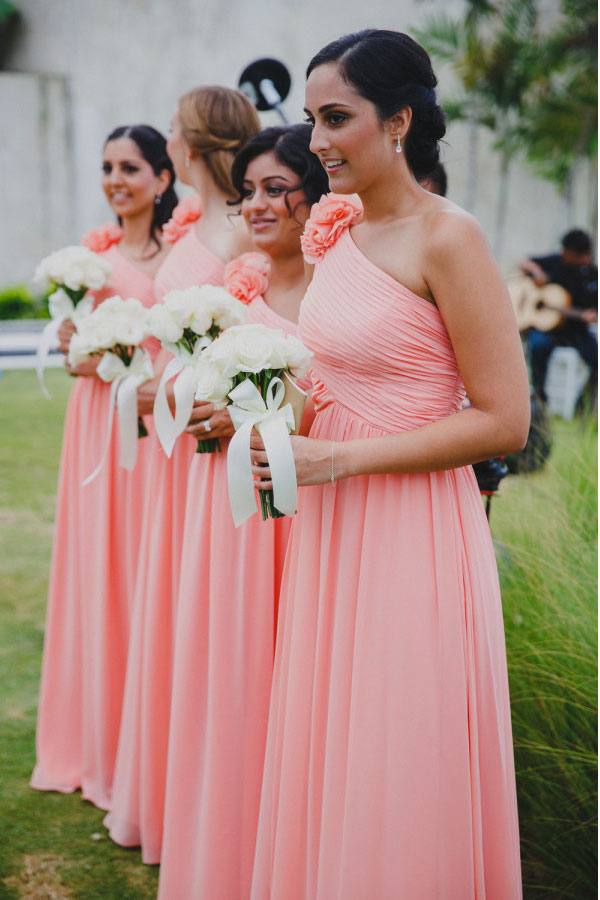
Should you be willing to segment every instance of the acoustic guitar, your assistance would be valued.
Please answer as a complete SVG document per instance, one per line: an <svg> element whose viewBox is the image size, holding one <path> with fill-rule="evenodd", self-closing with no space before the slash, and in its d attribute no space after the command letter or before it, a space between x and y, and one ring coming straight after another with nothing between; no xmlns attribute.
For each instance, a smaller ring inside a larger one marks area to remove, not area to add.
<svg viewBox="0 0 600 900"><path fill-rule="evenodd" d="M571 296L561 285L549 283L538 288L533 279L525 275L517 275L510 278L507 283L508 289L515 311L519 332L532 327L545 332L551 331L562 325L567 318L582 320L582 310L571 309Z"/></svg>

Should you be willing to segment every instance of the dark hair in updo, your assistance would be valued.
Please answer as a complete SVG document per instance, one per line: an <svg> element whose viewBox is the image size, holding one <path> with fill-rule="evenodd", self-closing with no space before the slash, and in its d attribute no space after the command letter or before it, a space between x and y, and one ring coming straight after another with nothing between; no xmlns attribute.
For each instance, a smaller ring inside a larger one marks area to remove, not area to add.
<svg viewBox="0 0 600 900"><path fill-rule="evenodd" d="M445 116L434 95L437 82L428 53L416 42L406 34L388 30L369 29L344 36L326 46L313 57L307 69L307 78L315 68L323 64L338 62L344 79L360 95L374 104L381 122L387 120L404 107L412 108L412 120L404 145L407 161L415 176L424 175L434 169L439 160L439 141L445 134Z"/></svg>
<svg viewBox="0 0 600 900"><path fill-rule="evenodd" d="M155 175L159 175L165 168L170 176L170 183L162 195L159 202L154 205L153 215L150 231L150 235L160 249L160 244L157 236L162 230L163 225L170 219L178 202L178 198L174 188L175 174L172 162L167 153L165 137L156 129L149 125L142 124L130 126L120 126L114 129L108 136L105 142L105 147L110 141L125 138L132 140L137 146L142 156L151 166Z"/></svg>
<svg viewBox="0 0 600 900"><path fill-rule="evenodd" d="M235 204L241 203L244 195L243 184L248 166L254 159L265 153L273 151L279 161L296 173L299 178L299 184L294 190L302 189L310 206L317 202L329 189L328 177L317 156L310 151L310 144L312 129L307 123L288 126L277 126L264 129L251 138L237 154L233 163L231 174L233 184L238 194ZM286 205L292 218L297 208L291 210L287 192L285 198Z"/></svg>

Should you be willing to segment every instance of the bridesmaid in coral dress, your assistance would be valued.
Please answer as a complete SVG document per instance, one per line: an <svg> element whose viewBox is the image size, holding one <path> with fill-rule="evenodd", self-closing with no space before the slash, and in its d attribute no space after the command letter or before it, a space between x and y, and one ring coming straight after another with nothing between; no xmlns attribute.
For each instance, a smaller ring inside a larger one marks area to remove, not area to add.
<svg viewBox="0 0 600 900"><path fill-rule="evenodd" d="M169 459L153 435L154 452L148 478L153 489L146 495L137 581L133 598L133 622L112 803L105 822L114 841L125 846L141 845L143 862L154 864L160 861L171 687L174 628L188 470L198 443L189 434L179 438ZM167 146L179 180L195 188L196 196L183 200L164 232L175 245L155 281L158 300L171 290L201 284L222 285L226 263L251 246L242 222L232 222L229 201L237 196L229 176L235 152L260 127L254 107L242 93L224 87L201 87L181 97L171 124L172 132ZM152 409L157 383L142 386L148 411ZM168 354L163 352L156 368L164 367Z"/></svg>
<svg viewBox="0 0 600 900"><path fill-rule="evenodd" d="M477 223L455 205L422 189L414 177L434 168L445 123L434 93L436 82L427 53L405 34L369 30L329 44L309 64L305 110L314 126L311 147L325 166L335 195L314 207L302 243L315 272L300 312L300 336L313 352L315 418L309 437L292 437L301 496L291 535L282 583L276 655L252 894L254 900L516 900L521 890L516 798L502 614L493 547L470 462L520 448L527 438L529 405L526 372L516 325L505 287ZM258 464L267 460L257 435L252 454ZM339 195L357 191L364 208ZM473 406L461 410L465 385Z"/></svg>
<svg viewBox="0 0 600 900"><path fill-rule="evenodd" d="M249 897L251 881L273 662L278 593L291 519L283 518L264 521L258 513L236 530L229 507L226 452L196 457L190 467L178 607L163 847L158 897L170 900L205 897L214 900L242 900ZM309 148L310 130L307 125L264 129L244 147L233 165L233 181L240 194L242 216L248 225L256 248L271 255L270 281L254 269L258 254L248 254L228 267L224 286L249 305L247 321L295 333L299 307L306 285L300 238L310 207L327 189L327 176ZM227 411L216 412L210 403L197 406L191 431L199 437L205 434L204 422L209 422L212 436L229 437L233 431Z"/></svg>
<svg viewBox="0 0 600 900"><path fill-rule="evenodd" d="M83 487L82 482L95 469L104 445L111 387L94 374L98 359L70 371L77 377L68 405L61 462L37 730L37 763L30 783L37 789L69 792L81 787L83 796L103 809L109 805L121 711L133 592L142 522L141 505L147 490L151 448L146 438L140 441L136 467L131 473L119 466L118 430L114 427L107 457L98 477ZM82 242L103 256L112 266L111 285L96 297L97 303L116 293L136 297L147 307L154 303L154 275L169 249L163 244L161 230L176 204L173 169L166 152L166 139L152 127L143 125L116 129L106 141L103 159L103 189L121 224L110 224L87 235ZM66 353L73 327L69 321L61 330L62 348ZM157 342L146 343L152 355L158 347Z"/></svg>

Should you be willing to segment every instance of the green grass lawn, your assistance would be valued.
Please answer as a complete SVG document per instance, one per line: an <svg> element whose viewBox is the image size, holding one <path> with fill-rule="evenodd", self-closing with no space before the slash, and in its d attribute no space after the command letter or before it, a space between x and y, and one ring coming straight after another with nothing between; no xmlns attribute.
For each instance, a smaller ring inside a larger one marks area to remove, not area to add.
<svg viewBox="0 0 600 900"><path fill-rule="evenodd" d="M491 524L498 551L507 637L526 898L591 898L596 896L595 862L596 760L596 471L597 429L590 424L556 422L553 455L542 473L507 478L492 505ZM0 379L0 671L0 899L142 900L156 896L157 868L142 866L138 851L119 848L110 841L102 824L103 813L76 795L40 793L27 786L34 761L35 717L62 422L71 381L62 371L50 370L45 375L53 400L44 400L33 372L6 372Z"/></svg>
<svg viewBox="0 0 600 900"><path fill-rule="evenodd" d="M72 381L62 370L47 370L45 378L53 399L47 401L41 394L34 372L26 371L5 372L0 378L0 621L0 881L1 900L81 898L87 900L143 900L156 897L158 868L141 865L139 851L120 848L111 842L102 824L104 814L79 796L33 791L28 784L35 757L34 734L53 517L63 417Z"/></svg>

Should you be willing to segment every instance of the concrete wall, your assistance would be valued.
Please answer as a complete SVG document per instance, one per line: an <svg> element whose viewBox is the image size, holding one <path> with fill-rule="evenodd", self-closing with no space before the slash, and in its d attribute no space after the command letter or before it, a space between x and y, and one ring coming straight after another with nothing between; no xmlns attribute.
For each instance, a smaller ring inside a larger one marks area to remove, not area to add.
<svg viewBox="0 0 600 900"><path fill-rule="evenodd" d="M289 67L294 82L284 107L292 121L302 119L304 69L311 55L325 43L343 33L365 27L387 27L410 32L433 13L461 14L462 0L328 0L102 0L18 0L25 22L8 62L8 71L0 73L0 106L5 135L0 139L0 159L8 186L0 235L0 285L27 279L40 255L70 241L77 241L85 230L111 217L99 186L101 146L106 135L115 125L146 121L165 131L179 95L197 84L218 82L234 87L245 64L263 55L278 58ZM569 220L553 187L519 166L514 173L509 196L509 224L501 262L506 271L523 253L553 249L560 234L571 224L587 226L591 215L586 197L590 188L583 174L576 187L576 200ZM490 150L492 138L482 133L478 198L474 211L492 241L498 188L498 156ZM468 172L466 127L454 124L449 130L444 156L450 179L449 197L463 206ZM440 96L449 93L449 77L441 72ZM273 112L262 115L264 125L279 121ZM556 9L556 0L548 0L548 10Z"/></svg>

